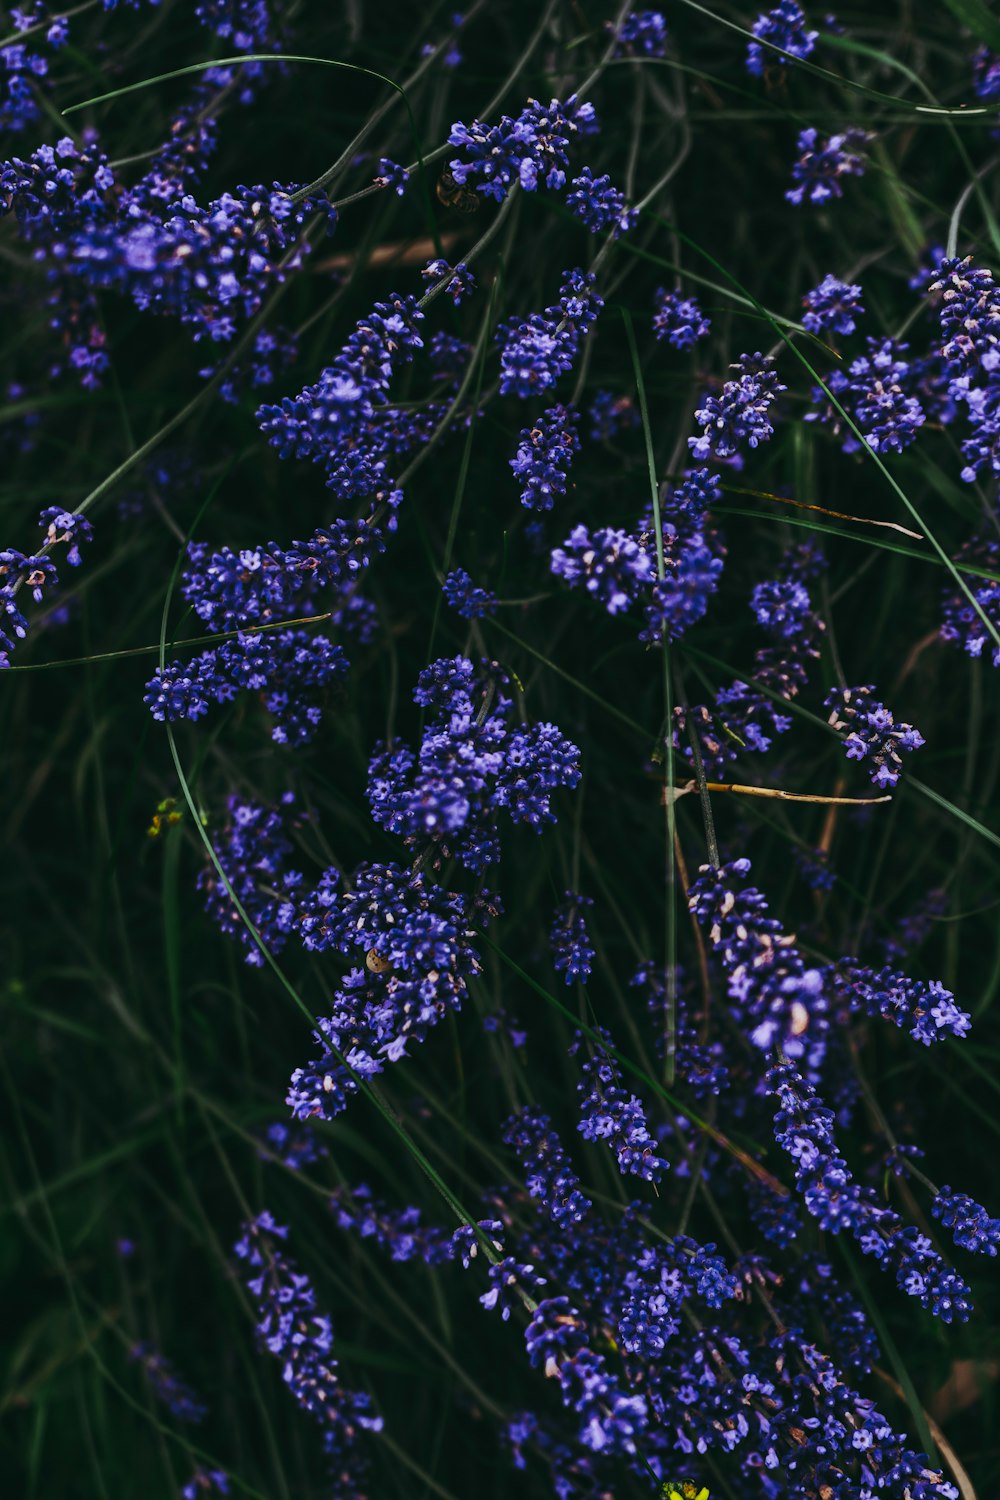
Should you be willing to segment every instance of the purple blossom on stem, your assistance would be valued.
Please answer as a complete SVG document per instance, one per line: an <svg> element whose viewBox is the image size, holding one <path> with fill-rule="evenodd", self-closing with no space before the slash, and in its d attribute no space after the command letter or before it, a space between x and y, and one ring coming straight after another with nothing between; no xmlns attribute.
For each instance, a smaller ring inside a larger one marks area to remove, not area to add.
<svg viewBox="0 0 1000 1500"><path fill-rule="evenodd" d="M237 1258L244 1263L243 1278L258 1315L257 1332L258 1346L281 1362L282 1378L297 1403L313 1417L323 1430L323 1441L338 1494L346 1500L363 1486L367 1460L358 1442L359 1429L375 1433L382 1429L382 1418L373 1413L367 1392L347 1390L341 1383L336 1359L332 1355L334 1339L330 1318L318 1310L316 1292L308 1275L300 1272L282 1248L289 1232L266 1211L243 1225L242 1235L234 1247Z"/></svg>
<svg viewBox="0 0 1000 1500"><path fill-rule="evenodd" d="M461 261L453 267L442 258L430 259L421 271L421 276L433 286L447 279L446 289L456 306L475 291L476 283L474 273Z"/></svg>
<svg viewBox="0 0 1000 1500"><path fill-rule="evenodd" d="M984 623L980 610L1000 634L1000 583L966 574L966 581L979 607L975 609L965 594L950 584L944 596L940 635L942 640L961 646L965 653L974 658L980 657L987 646L991 648L988 655L994 667L1000 666L1000 649ZM995 538L974 538L965 544L954 559L959 563L965 562L1000 573L1000 545Z"/></svg>
<svg viewBox="0 0 1000 1500"><path fill-rule="evenodd" d="M498 125L490 126L479 121L454 123L448 140L465 154L449 161L449 169L460 186L467 185L501 203L515 182L528 191L535 191L541 182L550 189L561 190L565 184L569 145L575 136L593 134L597 128L593 106L571 97L564 104L553 99L547 107L532 98L516 119L503 115Z"/></svg>
<svg viewBox="0 0 1000 1500"><path fill-rule="evenodd" d="M853 127L822 140L814 126L800 132L798 139L799 158L792 166L792 178L797 185L785 193L788 202L799 205L806 201L819 205L843 196L842 179L848 176L863 176L866 164L864 150L872 138L869 132Z"/></svg>
<svg viewBox="0 0 1000 1500"><path fill-rule="evenodd" d="M572 181L571 189L566 198L567 205L592 233L598 233L610 227L615 238L632 227L638 218L637 210L626 207L624 193L612 186L610 178L606 173L596 178L589 167L584 167L581 174Z"/></svg>
<svg viewBox="0 0 1000 1500"><path fill-rule="evenodd" d="M593 905L592 899L567 891L554 914L549 937L553 966L556 972L564 975L567 985L578 979L584 983L589 979L595 954L589 938L584 912Z"/></svg>
<svg viewBox="0 0 1000 1500"><path fill-rule="evenodd" d="M655 336L658 341L666 340L674 347L680 350L691 348L710 333L711 322L702 312L696 299L692 296L682 296L678 291L670 291L660 288L655 292L655 307L652 325Z"/></svg>
<svg viewBox="0 0 1000 1500"><path fill-rule="evenodd" d="M830 690L823 704L830 710L829 723L839 732L849 731L844 740L846 758L866 761L870 779L881 789L897 785L902 765L901 752L913 752L925 743L922 735L910 725L903 723L897 725L890 710L873 696L875 689L872 685Z"/></svg>
<svg viewBox="0 0 1000 1500"><path fill-rule="evenodd" d="M803 301L806 310L802 322L806 330L817 335L826 329L846 337L855 331L855 317L863 315L865 310L862 304L862 288L855 284L845 283L828 274L819 285L805 294Z"/></svg>
<svg viewBox="0 0 1000 1500"><path fill-rule="evenodd" d="M664 17L659 11L650 11L631 12L622 24L615 52L616 57L644 56L649 57L664 57L666 52L667 27ZM607 21L606 25L610 29L613 23Z"/></svg>
<svg viewBox="0 0 1000 1500"><path fill-rule="evenodd" d="M794 1163L798 1188L803 1194L806 1208L822 1228L836 1233L846 1229L856 1240L864 1253L874 1256L884 1267L894 1270L898 1286L947 1323L953 1320L966 1321L971 1310L968 1287L935 1251L928 1237L905 1225L897 1213L882 1204L874 1190L857 1185L838 1150L833 1132L834 1112L821 1103L814 1088L788 1063L771 1067L766 1078L766 1091L779 1101L775 1116L775 1138Z"/></svg>
<svg viewBox="0 0 1000 1500"><path fill-rule="evenodd" d="M527 509L544 511L552 509L554 498L566 494L568 472L574 456L580 449L577 412L571 408L558 404L545 411L532 427L522 429L516 454L509 466L522 484L521 502Z"/></svg>
<svg viewBox="0 0 1000 1500"><path fill-rule="evenodd" d="M378 172L374 180L379 187L392 189L398 196L402 197L409 179L409 172L399 164L387 158L380 158L378 166Z"/></svg>
<svg viewBox="0 0 1000 1500"><path fill-rule="evenodd" d="M744 443L752 449L773 435L769 409L777 396L785 390L773 368L773 359L758 352L752 355L741 355L738 362L731 367L739 372L738 378L724 383L721 395L708 394L695 412L695 420L703 429L702 435L688 439L688 445L697 459L724 459L736 455Z"/></svg>
<svg viewBox="0 0 1000 1500"><path fill-rule="evenodd" d="M503 1140L515 1151L529 1193L556 1224L576 1223L590 1211L592 1204L583 1192L577 1175L566 1152L547 1115L536 1108L528 1107L510 1117L504 1128Z"/></svg>
<svg viewBox="0 0 1000 1500"><path fill-rule="evenodd" d="M470 575L464 569L454 569L446 578L443 585L443 591L446 603L466 620L480 619L495 613L497 601L492 591L474 586Z"/></svg>
<svg viewBox="0 0 1000 1500"><path fill-rule="evenodd" d="M649 1132L643 1105L639 1098L622 1087L617 1067L609 1053L601 1053L583 1063L577 1090L580 1100L581 1119L578 1128L587 1141L606 1140L614 1151L621 1174L637 1176L657 1184L671 1164L656 1153L656 1143Z"/></svg>
<svg viewBox="0 0 1000 1500"><path fill-rule="evenodd" d="M551 555L551 571L572 587L582 586L612 614L624 611L655 577L655 570L651 558L627 532L613 528L601 528L591 535L583 524L574 528L562 547L554 549Z"/></svg>
<svg viewBox="0 0 1000 1500"><path fill-rule="evenodd" d="M759 16L752 26L753 36L759 40L749 43L747 53L747 71L758 77L763 74L766 65L788 65L791 60L807 58L814 49L818 33L806 30L806 18L796 0L781 0L768 12ZM792 54L790 58L759 44L763 41Z"/></svg>
<svg viewBox="0 0 1000 1500"><path fill-rule="evenodd" d="M18 593L22 588L28 589L35 604L41 603L46 589L54 588L58 583L58 571L48 554L57 545L67 545L66 562L75 568L81 564L80 544L92 540L92 526L83 515L66 511L56 505L42 510L38 518L44 535L35 554L26 554L11 548L0 550L0 669L10 666L9 654L15 649L17 641L25 638L30 624L16 602Z"/></svg>
<svg viewBox="0 0 1000 1500"><path fill-rule="evenodd" d="M552 387L560 376L572 369L582 338L587 334L603 307L603 301L594 289L594 274L576 269L564 273L559 304L546 308L543 314L531 314L526 321L500 325L497 336L502 342L500 365L500 389L502 394L513 394L523 399L533 396Z"/></svg>
<svg viewBox="0 0 1000 1500"><path fill-rule="evenodd" d="M956 1245L971 1252L996 1257L1000 1239L1000 1219L991 1218L986 1209L965 1194L953 1191L949 1186L943 1186L936 1195L931 1206L932 1214L952 1231L952 1236Z"/></svg>
<svg viewBox="0 0 1000 1500"><path fill-rule="evenodd" d="M962 1039L971 1029L971 1017L957 1005L952 994L938 981L925 982L913 979L887 966L878 972L850 960L831 967L831 974L837 989L838 998L855 1010L885 1019L906 1030L913 1039L927 1046L951 1037Z"/></svg>
<svg viewBox="0 0 1000 1500"><path fill-rule="evenodd" d="M478 670L466 657L439 660L421 673L413 698L430 712L418 754L405 745L377 748L369 767L368 796L374 819L389 832L401 835L409 842L428 840L436 845L439 857L455 855L471 870L480 870L499 858L497 812L503 808L514 823L531 825L538 831L556 819L551 809L551 793L562 787L572 788L579 781L579 750L552 724L538 723L525 730L510 723L513 704L503 691L507 679L494 664L484 662Z"/></svg>
<svg viewBox="0 0 1000 1500"><path fill-rule="evenodd" d="M538 1275L531 1264L520 1264L514 1256L508 1256L489 1267L490 1289L478 1299L486 1310L498 1309L504 1322L509 1319L511 1311L524 1305L525 1298L546 1283L546 1278Z"/></svg>

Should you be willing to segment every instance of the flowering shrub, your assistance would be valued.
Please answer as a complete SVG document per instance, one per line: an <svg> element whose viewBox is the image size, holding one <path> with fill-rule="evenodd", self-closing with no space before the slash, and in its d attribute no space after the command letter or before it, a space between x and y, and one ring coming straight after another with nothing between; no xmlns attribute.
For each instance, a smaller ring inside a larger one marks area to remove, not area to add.
<svg viewBox="0 0 1000 1500"><path fill-rule="evenodd" d="M308 6L281 0L96 0L66 9L31 0L0 19L0 275L4 352L0 406L0 664L5 752L4 965L6 1478L17 1495L551 1497L555 1500L986 1500L1000 1479L992 1425L1000 1199L989 1171L996 1129L996 668L1000 663L1000 338L997 24L985 6L830 15L808 4L619 10L598 5Z"/></svg>

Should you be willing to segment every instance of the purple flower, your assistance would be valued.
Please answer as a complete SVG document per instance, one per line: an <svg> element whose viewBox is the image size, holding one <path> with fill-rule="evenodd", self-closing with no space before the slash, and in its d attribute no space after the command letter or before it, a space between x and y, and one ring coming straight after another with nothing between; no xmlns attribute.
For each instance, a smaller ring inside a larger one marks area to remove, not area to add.
<svg viewBox="0 0 1000 1500"><path fill-rule="evenodd" d="M995 1257L1000 1240L1000 1219L991 1218L986 1210L966 1194L956 1192L945 1185L935 1197L931 1206L932 1214L951 1230L956 1245L969 1251Z"/></svg>
<svg viewBox="0 0 1000 1500"><path fill-rule="evenodd" d="M848 731L844 743L846 758L866 761L871 780L882 789L897 785L902 764L901 752L912 752L924 744L923 736L909 724L895 724L891 711L873 697L875 687L867 685L851 688L830 690L823 705L830 709L829 722L839 732Z"/></svg>
<svg viewBox="0 0 1000 1500"><path fill-rule="evenodd" d="M780 0L769 12L759 16L752 28L754 37L772 44L772 47L761 47L758 40L749 44L747 52L747 71L756 76L762 76L766 65L787 65L791 59L772 50L773 46L800 59L808 57L814 49L818 33L806 30L806 18L796 0Z"/></svg>
<svg viewBox="0 0 1000 1500"><path fill-rule="evenodd" d="M515 1151L529 1194L557 1224L578 1222L592 1209L591 1203L584 1193L567 1154L547 1115L536 1108L529 1107L510 1117L505 1126L503 1140Z"/></svg>
<svg viewBox="0 0 1000 1500"><path fill-rule="evenodd" d="M594 291L595 275L577 269L564 273L558 305L546 308L543 314L531 314L525 322L499 325L498 337L502 338L500 388L502 394L512 393L522 398L527 398L546 390L555 384L560 375L572 369L581 341L595 321L603 306L603 299Z"/></svg>
<svg viewBox="0 0 1000 1500"><path fill-rule="evenodd" d="M864 315L861 286L842 282L828 274L818 286L805 294L803 302L807 310L803 317L803 328L817 336L824 328L846 337L855 331L855 316Z"/></svg>
<svg viewBox="0 0 1000 1500"><path fill-rule="evenodd" d="M447 603L463 618L470 620L483 618L494 613L496 609L496 597L491 591L474 586L470 576L464 569L454 569L446 578L443 585L443 592Z"/></svg>
<svg viewBox="0 0 1000 1500"><path fill-rule="evenodd" d="M614 238L631 228L637 219L637 210L627 208L623 192L613 187L607 174L594 178L590 168L585 166L582 173L571 182L571 189L566 198L567 205L592 233L597 233L611 227Z"/></svg>
<svg viewBox="0 0 1000 1500"><path fill-rule="evenodd" d="M576 895L568 890L554 914L549 937L553 966L556 972L564 974L567 985L578 979L584 983L589 979L595 953L589 939L584 913L593 903L591 898Z"/></svg>
<svg viewBox="0 0 1000 1500"><path fill-rule="evenodd" d="M644 56L649 57L665 57L667 29L663 15L656 11L631 12L626 18L620 30L615 53L616 57ZM610 28L613 23L609 22L605 24Z"/></svg>
<svg viewBox="0 0 1000 1500"><path fill-rule="evenodd" d="M730 367L740 372L738 378L724 383L721 395L708 394L695 412L695 420L703 429L702 435L688 439L688 445L697 460L712 458L723 459L736 455L744 443L752 449L773 435L769 409L778 395L785 390L773 368L773 359L758 352L753 355L741 355L738 362Z"/></svg>
<svg viewBox="0 0 1000 1500"><path fill-rule="evenodd" d="M691 348L710 333L711 322L702 312L695 297L685 297L676 291L670 292L660 288L655 292L655 308L652 325L657 340L661 341L665 339L674 347L680 350Z"/></svg>
<svg viewBox="0 0 1000 1500"><path fill-rule="evenodd" d="M612 614L624 611L655 576L653 561L635 539L626 532L613 528L601 528L591 536L585 526L577 525L561 548L554 549L551 555L551 571L572 587L582 586Z"/></svg>
<svg viewBox="0 0 1000 1500"><path fill-rule="evenodd" d="M359 1430L381 1431L383 1419L373 1413L367 1392L347 1390L340 1382L337 1360L331 1355L334 1341L330 1318L318 1310L315 1290L309 1276L301 1272L281 1248L289 1233L266 1211L243 1225L241 1237L233 1249L244 1265L243 1276L258 1315L257 1330L258 1346L281 1362L282 1378L298 1405L308 1412L323 1430L324 1448L339 1487L358 1493L365 1480L366 1458L358 1439Z"/></svg>
<svg viewBox="0 0 1000 1500"><path fill-rule="evenodd" d="M475 290L476 284L474 273L461 261L453 267L445 260L438 258L429 260L421 271L421 276L433 286L444 280L448 280L445 289L457 306Z"/></svg>
<svg viewBox="0 0 1000 1500"><path fill-rule="evenodd" d="M402 197L409 179L409 172L399 164L387 158L380 158L379 163L379 169L374 181L380 188L391 188L398 196Z"/></svg>
<svg viewBox="0 0 1000 1500"><path fill-rule="evenodd" d="M578 1129L587 1141L606 1140L615 1153L620 1171L623 1175L634 1175L657 1184L669 1169L670 1163L656 1153L656 1143L649 1132L642 1101L622 1087L617 1068L609 1053L599 1053L581 1067L582 1077L577 1086L581 1115Z"/></svg>
<svg viewBox="0 0 1000 1500"><path fill-rule="evenodd" d="M458 121L452 128L448 142L462 150L463 155L452 159L448 166L455 180L501 202L515 182L528 191L535 191L541 182L550 189L561 190L565 184L569 147L574 136L593 134L596 128L595 114L591 104L580 103L574 95L563 104L553 99L547 107L532 98L516 119L504 115L496 127L475 120L468 126Z"/></svg>
<svg viewBox="0 0 1000 1500"><path fill-rule="evenodd" d="M785 193L786 200L794 204L802 204L805 200L818 205L841 197L843 192L841 184L844 177L863 175L866 166L864 151L872 137L867 131L853 127L822 140L815 128L810 127L800 132L798 139L799 158L792 166L792 179L797 185Z"/></svg>
<svg viewBox="0 0 1000 1500"><path fill-rule="evenodd" d="M516 477L522 482L521 502L527 509L544 511L552 509L554 497L566 494L567 476L573 457L581 448L577 431L578 414L571 408L558 404L544 411L533 427L522 429L516 454L509 464Z"/></svg>

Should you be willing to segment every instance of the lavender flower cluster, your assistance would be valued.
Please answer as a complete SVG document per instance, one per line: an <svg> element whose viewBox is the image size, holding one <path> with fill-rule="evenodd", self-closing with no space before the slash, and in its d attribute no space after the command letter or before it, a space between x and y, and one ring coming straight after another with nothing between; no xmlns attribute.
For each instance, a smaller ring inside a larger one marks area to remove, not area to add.
<svg viewBox="0 0 1000 1500"><path fill-rule="evenodd" d="M708 14L724 77L679 11L581 15L560 4L528 18L480 7L424 27L403 80L374 47L362 12L314 23L364 64L315 43L303 7L262 0L199 0L190 18L225 60L172 74L178 103L148 105L150 144L127 154L97 100L78 134L51 131L90 24L106 56L156 33L158 0L53 12L36 0L0 48L0 250L29 287L30 337L11 339L0 469L67 449L59 414L123 407L130 455L86 494L46 483L40 537L0 551L0 663L9 682L81 612L88 653L107 570L171 559L129 618L155 604L161 633L130 706L186 797L162 838L167 969L179 1126L248 1145L258 1212L226 1153L231 1291L252 1314L254 1346L320 1435L330 1494L352 1500L419 1485L452 1493L413 1453L396 1391L431 1350L513 1484L562 1500L648 1494L699 1500L960 1500L965 1470L922 1454L902 1403L875 1404L897 1355L866 1310L876 1296L929 1340L973 1316L979 1280L948 1255L997 1257L1000 1219L967 1190L935 1182L934 1110L918 1082L936 1058L943 1074L985 1019L959 952L934 946L953 894L896 865L880 803L958 817L963 837L993 845L973 746L959 792L943 781L966 732L924 665L941 641L981 723L985 664L1000 666L1000 291L969 226L993 189L981 162L942 226L934 192L909 187L889 101L914 132L952 106L911 102L865 40L837 47L838 21L786 0L739 24ZM247 185L230 169L232 122L333 55L356 87L393 86L321 176ZM787 113L797 129L767 137L751 204L793 226L740 282L719 259L716 189L705 250L689 222L697 113L725 113L734 88L750 121ZM184 1033L219 992L239 1000L239 1105L208 1106ZM176 935L175 876L196 851L201 923L251 970L204 983ZM165 1422L208 1425L209 1408L155 1343L128 1338L133 1374ZM188 394L147 442L134 442L120 372L164 358ZM201 1448L186 1454L185 1500L251 1487ZM939 567L944 592L895 605L876 580L880 567ZM967 87L990 109L1000 97L1000 62L969 47ZM851 229L851 205L905 240L911 264ZM518 32L518 58L492 101L478 101L483 74ZM131 778L112 833L99 787L112 883L134 792ZM856 90L851 109L815 102L839 66ZM339 1346L342 1292L373 1276ZM106 730L91 700L79 779ZM147 1020L133 1027L155 1069L169 1055ZM319 1204L329 1257L298 1231ZM124 637L96 655L110 663L151 649ZM936 497L919 516L904 487L919 478ZM276 993L296 1002L289 1035L270 1008ZM116 524L102 502L129 475ZM560 97L524 96L543 75Z"/></svg>

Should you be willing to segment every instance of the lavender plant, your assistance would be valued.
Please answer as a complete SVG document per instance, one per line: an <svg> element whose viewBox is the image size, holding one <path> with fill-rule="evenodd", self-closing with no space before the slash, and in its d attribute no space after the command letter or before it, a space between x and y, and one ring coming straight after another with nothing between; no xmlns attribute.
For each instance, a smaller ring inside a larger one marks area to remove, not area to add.
<svg viewBox="0 0 1000 1500"><path fill-rule="evenodd" d="M1000 662L1000 317L995 150L1000 34L986 7L826 13L814 7L519 5L311 7L288 0L95 0L66 10L35 0L0 14L0 440L4 869L5 1475L17 1495L291 1496L717 1500L986 1500L1000 1474L992 1428L1000 1209L989 1171L996 1104L996 667Z"/></svg>

